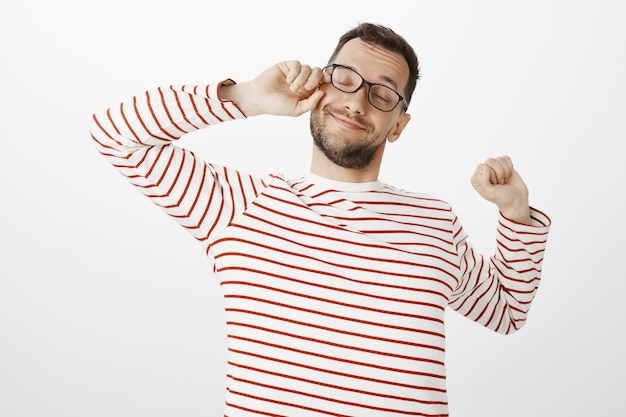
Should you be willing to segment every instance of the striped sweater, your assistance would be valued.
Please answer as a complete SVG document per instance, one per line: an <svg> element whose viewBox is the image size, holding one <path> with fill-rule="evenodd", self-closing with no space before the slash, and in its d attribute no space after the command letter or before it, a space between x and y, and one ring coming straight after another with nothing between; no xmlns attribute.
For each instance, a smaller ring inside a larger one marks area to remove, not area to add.
<svg viewBox="0 0 626 417"><path fill-rule="evenodd" d="M446 306L495 331L506 334L522 327L540 280L541 266L550 221L542 212L532 210L535 226L522 225L499 217L496 254L489 259L475 252L450 205L426 194L408 192L380 182L342 183L314 176L288 180L277 174L260 178L200 160L191 151L174 145L176 139L210 125L246 117L234 103L219 99L219 84L204 86L172 86L155 89L93 116L90 131L100 153L141 191L194 236L212 261L223 292L228 338L227 384L224 416L448 416L444 354L444 310Z"/></svg>

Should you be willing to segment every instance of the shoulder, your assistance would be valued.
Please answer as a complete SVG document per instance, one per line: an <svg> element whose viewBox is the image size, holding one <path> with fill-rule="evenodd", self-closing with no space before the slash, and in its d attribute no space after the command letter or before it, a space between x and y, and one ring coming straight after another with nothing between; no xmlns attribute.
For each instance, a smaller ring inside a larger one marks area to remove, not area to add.
<svg viewBox="0 0 626 417"><path fill-rule="evenodd" d="M446 201L434 195L428 193L412 191L397 187L388 184L384 184L384 187L377 192L381 194L381 197L386 198L391 201L396 201L400 203L410 204L418 206L447 211L452 211L450 204Z"/></svg>

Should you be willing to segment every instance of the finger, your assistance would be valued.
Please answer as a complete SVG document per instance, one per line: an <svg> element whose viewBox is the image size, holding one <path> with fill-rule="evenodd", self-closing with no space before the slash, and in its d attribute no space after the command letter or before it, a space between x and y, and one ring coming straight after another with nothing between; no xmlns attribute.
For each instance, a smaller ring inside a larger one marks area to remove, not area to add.
<svg viewBox="0 0 626 417"><path fill-rule="evenodd" d="M296 112L298 114L302 114L315 108L325 93L319 89L312 94L306 98L298 102Z"/></svg>
<svg viewBox="0 0 626 417"><path fill-rule="evenodd" d="M320 67L315 67L311 69L311 73L308 78L303 87L308 90L312 90L316 89L321 85L323 81L324 75Z"/></svg>
<svg viewBox="0 0 626 417"><path fill-rule="evenodd" d="M301 67L301 62L294 60L290 61L286 61L281 64L284 68L283 72L286 74L286 82L291 85L300 73Z"/></svg>
<svg viewBox="0 0 626 417"><path fill-rule="evenodd" d="M299 90L304 87L312 72L311 66L307 65L301 65L299 71L295 76L292 82L291 81L290 89L295 92Z"/></svg>
<svg viewBox="0 0 626 417"><path fill-rule="evenodd" d="M484 161L483 166L481 169L485 172L488 177L490 184L498 184L500 180L501 176L502 168L499 162L496 158L489 158Z"/></svg>
<svg viewBox="0 0 626 417"><path fill-rule="evenodd" d="M513 172L513 164L511 158L505 155L503 156L498 157L498 161L501 163L506 181L510 178Z"/></svg>
<svg viewBox="0 0 626 417"><path fill-rule="evenodd" d="M493 158L488 158L484 163L489 167L490 173L490 181L494 184L505 184L510 177L513 170L513 166L511 161L508 156L503 156L499 157Z"/></svg>
<svg viewBox="0 0 626 417"><path fill-rule="evenodd" d="M488 175L489 179L490 184L498 184L499 182L499 178L498 174L497 165L494 161L487 160L485 163L485 170Z"/></svg>
<svg viewBox="0 0 626 417"><path fill-rule="evenodd" d="M331 74L328 72L322 70L322 78L321 82L324 83L331 83Z"/></svg>

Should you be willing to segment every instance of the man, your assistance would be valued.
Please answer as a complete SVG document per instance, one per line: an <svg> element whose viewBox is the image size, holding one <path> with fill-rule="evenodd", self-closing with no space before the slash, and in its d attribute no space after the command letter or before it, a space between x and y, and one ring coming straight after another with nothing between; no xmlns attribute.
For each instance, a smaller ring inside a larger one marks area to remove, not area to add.
<svg viewBox="0 0 626 417"><path fill-rule="evenodd" d="M228 339L228 381L224 414L230 416L448 416L444 358L444 310L447 305L488 328L507 334L520 328L524 323L539 282L549 218L529 207L527 188L508 157L490 158L478 167L471 181L480 195L499 206L497 253L489 260L474 251L450 205L432 196L398 189L377 180L386 142L397 141L411 117L406 112L418 75L418 58L404 39L386 27L365 23L343 35L327 66L322 69L291 61L278 63L250 81L238 84L230 80L205 86L161 87L94 115L91 130L100 152L133 184L198 239L213 263L224 294ZM172 145L181 136L213 124L263 114L298 116L309 111L313 146L310 176L290 180L276 174L258 177L199 160L191 151Z"/></svg>

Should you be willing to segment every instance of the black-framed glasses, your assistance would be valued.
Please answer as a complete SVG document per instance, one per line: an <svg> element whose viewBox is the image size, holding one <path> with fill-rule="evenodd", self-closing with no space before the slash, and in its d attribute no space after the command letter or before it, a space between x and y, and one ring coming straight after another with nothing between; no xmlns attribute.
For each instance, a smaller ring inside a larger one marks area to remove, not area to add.
<svg viewBox="0 0 626 417"><path fill-rule="evenodd" d="M357 72L353 69L339 64L332 63L324 67L323 71L330 74L331 78L331 84L340 91L348 93L355 93L364 85L368 85L368 92L367 97L370 104L377 109L386 112L393 111L400 102L404 105L406 110L408 107L408 103L403 96L391 88L382 84L374 83L367 81Z"/></svg>

